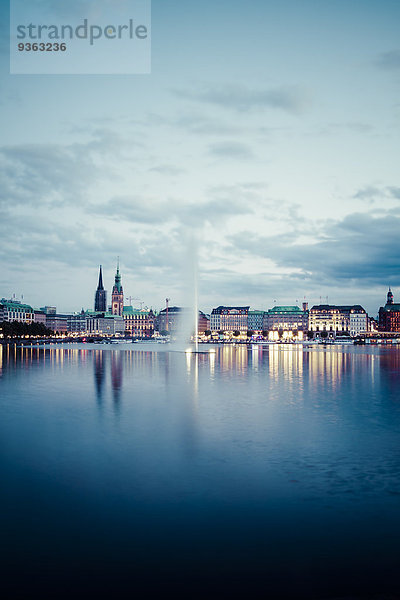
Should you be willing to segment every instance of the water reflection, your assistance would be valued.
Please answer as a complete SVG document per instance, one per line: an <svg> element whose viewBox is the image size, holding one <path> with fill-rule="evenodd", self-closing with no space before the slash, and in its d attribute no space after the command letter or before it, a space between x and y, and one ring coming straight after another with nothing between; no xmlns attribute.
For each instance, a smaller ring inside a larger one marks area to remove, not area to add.
<svg viewBox="0 0 400 600"><path fill-rule="evenodd" d="M119 404L121 392L122 385L123 371L123 359L127 356L117 350L111 352L111 382L112 386L114 403L117 405Z"/></svg>
<svg viewBox="0 0 400 600"><path fill-rule="evenodd" d="M305 392L317 395L322 388L328 393L336 393L351 381L361 380L396 399L398 395L398 385L400 369L400 348L366 347L350 347L312 348L304 346L275 345L252 347L227 345L211 348L211 353L206 352L198 354L162 351L138 348L99 349L95 347L72 345L59 346L51 345L0 345L0 378L18 376L38 365L60 372L74 365L85 367L92 364L95 397L100 407L106 397L107 381L111 384L112 399L115 407L120 406L125 385L129 385L131 399L134 382L132 374L137 373L148 382L163 381L163 387L167 394L173 397L177 385L182 386L182 368L185 364L186 376L185 388L193 406L197 406L201 392L202 382L212 382L221 377L242 379L248 386L254 378L263 378L270 386L279 384L281 390L286 389L281 400L292 393L294 399L301 400Z"/></svg>
<svg viewBox="0 0 400 600"><path fill-rule="evenodd" d="M282 586L288 571L293 575L293 588L305 581L316 583L315 565L322 565L319 595L302 596L326 598L326 575L331 567L330 585L338 580L338 562L351 573L359 565L361 582L381 560L381 566L397 560L397 540L400 534L400 461L397 450L400 442L400 348L315 348L277 345L268 347L214 346L214 354L187 354L138 343L134 348L86 346L0 346L0 438L2 442L4 501L3 513L10 537L5 549L18 574L31 564L33 573L61 570L67 581L73 565L79 563L86 575L95 562L99 572L109 572L112 585L119 580L115 565L129 565L129 576L140 577L144 553L150 576L168 560L165 573L182 577L182 564L200 580L222 571L223 598L227 581L242 577L246 587L255 574L264 582L276 576ZM336 597L350 596L347 589L334 590ZM279 598L280 594L266 593L261 597ZM24 573L28 586L33 579Z"/></svg>
<svg viewBox="0 0 400 600"><path fill-rule="evenodd" d="M185 356L187 373L193 371L194 365L207 364L211 376L215 375L217 364L220 372L230 371L239 374L246 374L248 370L257 371L263 365L268 364L268 370L271 377L276 378L278 374L290 378L294 376L303 376L307 371L310 379L318 379L322 376L328 380L340 382L344 373L362 368L374 372L375 361L389 374L396 376L400 370L400 349L396 347L388 348L373 347L367 348L309 348L298 345L273 345L249 348L244 345L227 345L212 348L212 352L206 352L198 354L148 350L115 349L109 350L78 346L34 345L19 346L12 344L0 345L0 372L4 374L5 369L20 364L28 368L35 362L48 363L54 367L63 368L64 362L85 364L94 360L95 364L95 380L100 392L104 379L104 357L110 355L113 390L116 396L120 396L124 366L129 369L145 368L148 374L160 372L161 364L167 381L169 382L171 359L174 355Z"/></svg>
<svg viewBox="0 0 400 600"><path fill-rule="evenodd" d="M392 401L398 403L400 402L399 384L400 372L400 352L390 348L382 350L382 354L380 357L380 367L381 381L383 385L382 393L383 393Z"/></svg>
<svg viewBox="0 0 400 600"><path fill-rule="evenodd" d="M282 375L290 380L295 376L303 376L303 364L304 354L301 346L290 346L270 345L268 354L269 366L269 373L272 378L277 378Z"/></svg>
<svg viewBox="0 0 400 600"><path fill-rule="evenodd" d="M94 373L96 392L97 400L100 407L102 403L103 392L103 388L105 380L105 357L102 351L96 350L94 353Z"/></svg>
<svg viewBox="0 0 400 600"><path fill-rule="evenodd" d="M220 370L225 372L230 371L245 374L248 368L248 359L249 353L247 347L244 345L233 346L235 345L224 345L223 347L218 349L218 355L220 367Z"/></svg>

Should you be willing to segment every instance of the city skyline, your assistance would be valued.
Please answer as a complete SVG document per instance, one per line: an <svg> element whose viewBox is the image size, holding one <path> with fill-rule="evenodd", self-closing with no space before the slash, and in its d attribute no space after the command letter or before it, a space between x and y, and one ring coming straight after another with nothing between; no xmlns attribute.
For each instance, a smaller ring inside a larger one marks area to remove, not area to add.
<svg viewBox="0 0 400 600"><path fill-rule="evenodd" d="M197 239L199 266L199 304L208 310L214 305L248 303L257 308L308 301L311 306L328 297L331 304L360 303L375 317L389 286L399 290L400 182L398 176L400 54L397 26L400 10L398 2L357 1L353 3L276 2L207 2L165 3L152 0L152 74L141 76L10 76L7 43L2 41L0 59L2 84L0 170L1 294L23 296L38 307L47 299L62 312L77 310L75 298L80 295L80 304L92 307L97 265L102 263L106 281L112 281L116 256L120 254L126 295L141 298L147 305L162 308L166 296L178 305L184 305L185 260L192 236ZM8 40L8 7L1 5L2 40ZM91 10L92 3L72 2L75 11Z"/></svg>
<svg viewBox="0 0 400 600"><path fill-rule="evenodd" d="M107 313L122 316L122 308L130 306L137 310L153 310L157 313L165 309L166 298L163 304L158 306L148 305L143 299L126 295L123 291L122 278L120 271L120 261L118 256L114 277L114 283L111 287L110 300L107 300L108 291L103 282L103 265L98 265L97 278L97 287L94 292L92 305L77 307L69 311L56 310L61 314L78 314L82 311L90 312ZM246 306L254 311L268 311L277 307L284 308L296 306L307 306L307 310L314 306L340 306L352 304L342 300L341 302L331 302L328 297L321 297L315 302L310 302L307 298L297 299L289 305L274 299L272 304L263 306L251 305ZM8 299L0 292L0 298L30 305L36 310L42 310L39 305L35 306L24 296L19 297L13 293ZM199 306L199 310L209 315L218 306L231 307L235 304L231 302L223 305L215 301L210 307L203 307ZM374 319L379 319L380 309L385 303L382 299L375 312L366 309L366 313ZM390 285L386 290L386 304L393 303L395 295ZM47 307L53 307L54 303L42 301ZM246 303L245 297L238 304L243 307ZM171 298L167 299L171 307L174 303ZM362 304L362 308L366 308L360 299L357 304ZM180 306L186 307L190 306L187 302Z"/></svg>

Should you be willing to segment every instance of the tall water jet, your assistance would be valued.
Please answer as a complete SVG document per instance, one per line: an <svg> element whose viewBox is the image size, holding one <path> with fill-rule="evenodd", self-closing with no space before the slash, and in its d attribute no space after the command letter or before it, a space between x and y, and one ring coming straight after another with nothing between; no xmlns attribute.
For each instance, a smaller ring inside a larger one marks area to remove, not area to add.
<svg viewBox="0 0 400 600"><path fill-rule="evenodd" d="M198 352L198 321L199 317L198 298L198 268L197 243L194 232L190 231L187 235L184 241L184 252L182 274L182 307L178 331L176 333L176 342L179 349L188 350L188 343L194 342L194 348L190 345L190 351Z"/></svg>
<svg viewBox="0 0 400 600"><path fill-rule="evenodd" d="M193 300L194 312L193 319L194 317L194 332L195 352L198 353L198 324L199 318L198 295L198 266L197 247L197 243L194 247L193 260L193 286L194 296Z"/></svg>

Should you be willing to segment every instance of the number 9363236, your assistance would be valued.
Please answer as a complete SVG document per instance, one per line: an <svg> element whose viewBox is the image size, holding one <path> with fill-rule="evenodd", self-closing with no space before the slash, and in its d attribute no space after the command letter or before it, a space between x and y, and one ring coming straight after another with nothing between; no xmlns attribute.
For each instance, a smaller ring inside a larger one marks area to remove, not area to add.
<svg viewBox="0 0 400 600"><path fill-rule="evenodd" d="M58 42L53 43L47 42L48 43L41 42L43 43L32 43L26 42L28 43L18 43L18 51L46 52L59 51L63 52L67 50L67 47L65 43L56 43Z"/></svg>

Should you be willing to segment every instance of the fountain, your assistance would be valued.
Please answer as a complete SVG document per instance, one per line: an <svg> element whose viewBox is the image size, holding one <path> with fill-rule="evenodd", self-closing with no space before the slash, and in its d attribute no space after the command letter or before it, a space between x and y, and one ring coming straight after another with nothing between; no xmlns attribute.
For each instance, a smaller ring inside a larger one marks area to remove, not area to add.
<svg viewBox="0 0 400 600"><path fill-rule="evenodd" d="M198 302L198 247L195 233L191 232L187 238L185 261L183 268L183 294L184 306L189 308L183 308L181 316L180 326L176 336L177 340L175 345L178 352L183 350L187 353L208 353L208 351L199 351L198 330L199 311ZM193 337L193 343L190 341Z"/></svg>

